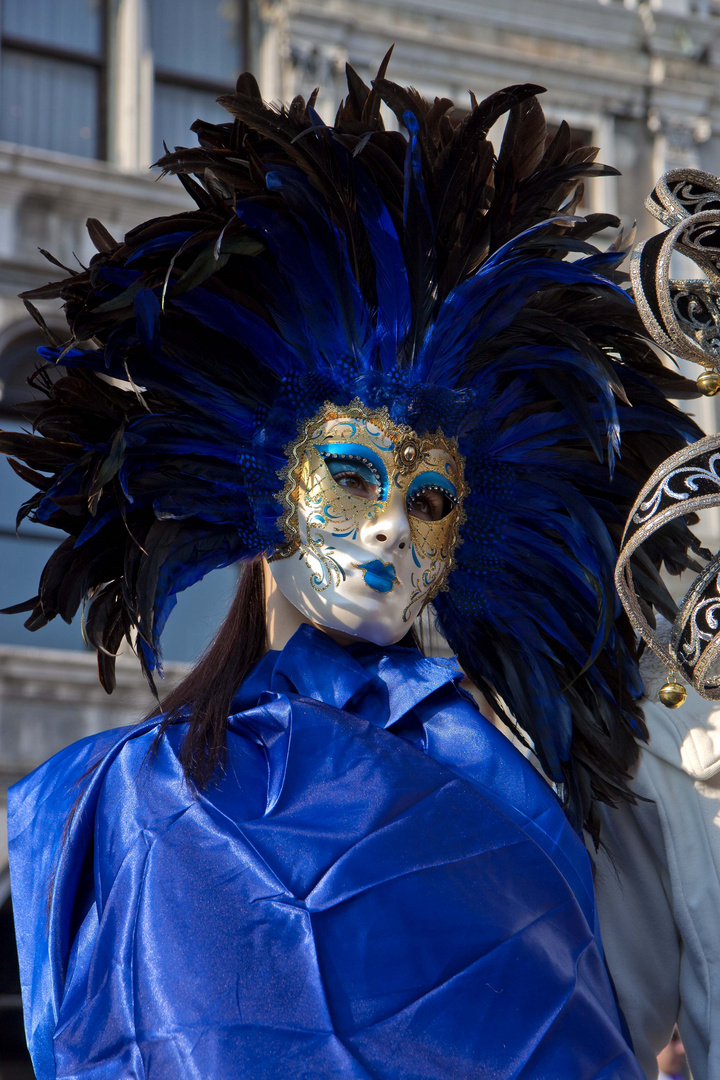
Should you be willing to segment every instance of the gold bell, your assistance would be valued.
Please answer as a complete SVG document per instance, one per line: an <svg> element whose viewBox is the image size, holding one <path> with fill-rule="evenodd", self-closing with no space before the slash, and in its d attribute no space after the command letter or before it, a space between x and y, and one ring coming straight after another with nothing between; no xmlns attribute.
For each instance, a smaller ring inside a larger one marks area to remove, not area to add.
<svg viewBox="0 0 720 1080"><path fill-rule="evenodd" d="M699 391L706 396L713 396L720 391L720 372L714 369L703 372L697 379L696 384Z"/></svg>
<svg viewBox="0 0 720 1080"><path fill-rule="evenodd" d="M659 697L662 704L669 709L675 709L681 707L686 700L687 696L686 688L680 683L679 683L675 674L671 673L666 684L661 687L659 691Z"/></svg>

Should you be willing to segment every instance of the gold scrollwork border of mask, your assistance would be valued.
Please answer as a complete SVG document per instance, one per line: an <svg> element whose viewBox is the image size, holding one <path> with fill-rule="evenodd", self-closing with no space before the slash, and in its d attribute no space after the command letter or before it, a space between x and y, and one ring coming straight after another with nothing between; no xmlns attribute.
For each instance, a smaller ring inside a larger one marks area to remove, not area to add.
<svg viewBox="0 0 720 1080"><path fill-rule="evenodd" d="M451 512L454 516L445 569L428 593L425 604L440 592L448 589L447 578L455 565L455 550L462 541L460 530L466 519L463 503L470 490L464 478L465 459L459 451L457 439L445 435L442 429L420 435L409 426L394 423L386 407L370 411L358 397L344 407L329 401L314 415L298 424L298 436L283 449L288 462L277 474L284 487L274 496L283 509L277 524L285 536L285 543L279 546L268 559L272 561L292 556L301 546L297 517L297 510L304 451L328 421L345 417L355 420L370 421L392 439L396 464L399 472L407 473L414 469L427 451L440 448L454 458L458 466L457 502Z"/></svg>

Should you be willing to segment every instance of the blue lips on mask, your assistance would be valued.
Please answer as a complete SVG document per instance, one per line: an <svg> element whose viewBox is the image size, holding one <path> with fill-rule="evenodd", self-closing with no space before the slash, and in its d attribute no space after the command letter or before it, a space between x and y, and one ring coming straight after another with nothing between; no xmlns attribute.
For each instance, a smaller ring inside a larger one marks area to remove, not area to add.
<svg viewBox="0 0 720 1080"><path fill-rule="evenodd" d="M398 581L394 565L390 563L385 563L378 559L374 559L364 564L353 564L363 572L365 584L370 588L380 593L389 593Z"/></svg>

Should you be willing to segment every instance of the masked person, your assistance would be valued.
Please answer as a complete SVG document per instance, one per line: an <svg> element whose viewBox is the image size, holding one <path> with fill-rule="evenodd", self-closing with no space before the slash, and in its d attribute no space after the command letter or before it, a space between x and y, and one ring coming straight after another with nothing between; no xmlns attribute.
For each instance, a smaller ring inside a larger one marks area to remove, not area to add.
<svg viewBox="0 0 720 1080"><path fill-rule="evenodd" d="M617 269L625 250L598 251L588 239L615 219L574 217L583 178L607 172L561 128L550 143L532 85L502 90L453 122L450 101L428 102L384 79L384 66L370 90L349 70L349 94L331 128L299 97L286 110L266 107L250 75L223 102L235 119L225 125L195 124L202 146L163 158L194 198L198 209L141 224L118 243L95 221L89 225L99 251L89 269L41 292L64 298L72 339L45 351L48 364L33 381L45 398L27 409L37 434L4 434L1 446L38 491L23 513L69 534L45 568L28 622L33 628L85 606L85 628L108 691L122 638L132 642L149 679L158 668L160 635L178 593L216 567L246 562L234 606L208 653L157 713L136 726L94 736L63 751L16 787L11 796L11 863L29 1043L38 1077L383 1078L395 1080L640 1078L604 965L582 826L597 840L597 802L622 800L643 729L634 636L615 598L612 569L626 512L654 464L700 433L666 398L686 388L651 352ZM459 685L463 674L453 661L425 657L414 647L416 618L429 605L466 672L499 713L528 733L545 778L485 719ZM680 519L651 548L640 583L647 604L670 603L656 573L662 561L677 572L694 540ZM396 113L408 134L382 129L381 100ZM509 110L497 159L486 133Z"/></svg>
<svg viewBox="0 0 720 1080"><path fill-rule="evenodd" d="M681 1039L676 1029L673 1034L671 1041L663 1049L657 1058L659 1072L657 1080L685 1080L687 1073L684 1047Z"/></svg>

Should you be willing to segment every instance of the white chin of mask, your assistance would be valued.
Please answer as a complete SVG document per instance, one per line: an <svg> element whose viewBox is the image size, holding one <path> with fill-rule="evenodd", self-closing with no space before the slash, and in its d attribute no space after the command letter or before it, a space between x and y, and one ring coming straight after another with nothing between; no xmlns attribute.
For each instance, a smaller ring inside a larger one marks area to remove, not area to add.
<svg viewBox="0 0 720 1080"><path fill-rule="evenodd" d="M342 632L377 645L393 644L404 638L423 606L423 597L412 598L415 591L412 558L409 550L397 552L392 559L386 551L379 555L357 543L336 541L331 553L324 554L321 548L305 546L290 556L270 563L270 571L279 590L292 605L313 624Z"/></svg>

